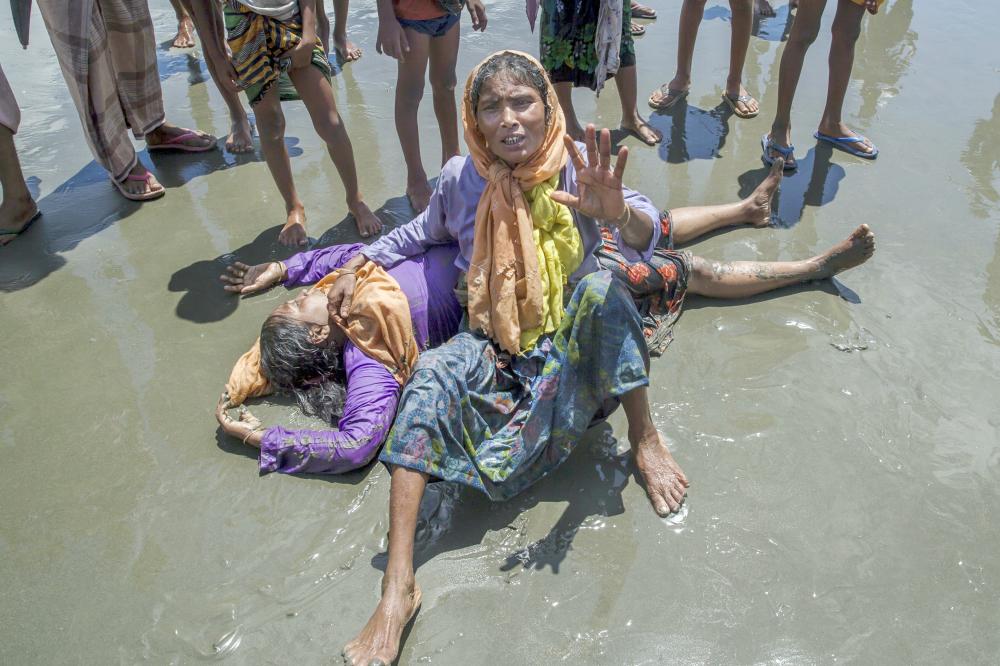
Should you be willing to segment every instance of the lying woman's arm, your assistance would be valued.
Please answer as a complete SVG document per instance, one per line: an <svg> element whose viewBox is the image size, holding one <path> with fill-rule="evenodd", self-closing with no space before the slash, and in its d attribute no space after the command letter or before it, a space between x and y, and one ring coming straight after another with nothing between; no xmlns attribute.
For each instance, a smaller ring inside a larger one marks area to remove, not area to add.
<svg viewBox="0 0 1000 666"><path fill-rule="evenodd" d="M343 266L358 255L364 244L346 244L317 249L296 254L284 261L277 261L254 265L249 265L238 261L226 267L226 272L219 277L225 283L224 290L243 295L249 295L266 290L282 282L288 287L315 283L331 272Z"/></svg>
<svg viewBox="0 0 1000 666"><path fill-rule="evenodd" d="M299 253L282 262L285 268L284 283L285 287L292 287L315 283L333 271L341 267L366 247L361 243L337 245Z"/></svg>
<svg viewBox="0 0 1000 666"><path fill-rule="evenodd" d="M344 359L347 372L347 396L338 429L324 430L269 428L262 437L259 463L261 472L336 474L356 469L365 465L375 456L383 443L394 418L401 388L388 370L381 364L367 357L351 343L347 343L344 352Z"/></svg>

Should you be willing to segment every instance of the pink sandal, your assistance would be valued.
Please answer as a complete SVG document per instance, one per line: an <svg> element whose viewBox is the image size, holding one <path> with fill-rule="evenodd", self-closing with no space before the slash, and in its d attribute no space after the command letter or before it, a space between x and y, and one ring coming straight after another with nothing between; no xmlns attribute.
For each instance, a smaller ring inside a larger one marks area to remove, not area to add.
<svg viewBox="0 0 1000 666"><path fill-rule="evenodd" d="M140 194L134 194L129 192L123 187L122 182L117 181L112 178L111 181L122 195L127 199L139 202L152 200L161 197L165 194L165 189L161 184L158 189L154 189L150 181L152 174L147 170L144 175L138 175L130 174L126 176L125 180L138 182L141 181L146 183L150 191Z"/></svg>
<svg viewBox="0 0 1000 666"><path fill-rule="evenodd" d="M193 146L182 143L192 138L209 137L209 135L205 135L194 131L186 131L161 143L155 145L147 143L147 150L150 152L158 150L176 150L188 152L203 152L215 149L216 146L214 141L205 146Z"/></svg>

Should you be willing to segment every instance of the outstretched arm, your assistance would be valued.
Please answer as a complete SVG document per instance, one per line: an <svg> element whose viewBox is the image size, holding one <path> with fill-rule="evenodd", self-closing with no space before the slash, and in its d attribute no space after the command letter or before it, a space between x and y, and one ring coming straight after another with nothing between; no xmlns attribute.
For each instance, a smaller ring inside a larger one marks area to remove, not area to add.
<svg viewBox="0 0 1000 666"><path fill-rule="evenodd" d="M626 246L644 254L648 252L655 235L655 219L646 211L629 204L625 196L631 193L622 185L622 177L627 163L628 149L621 147L615 164L612 168L610 132L606 129L601 130L599 138L593 125L589 124L586 129L586 161L570 135L565 135L564 140L576 172L577 195L562 191L553 192L551 198L589 217L603 221L618 232L621 240Z"/></svg>
<svg viewBox="0 0 1000 666"><path fill-rule="evenodd" d="M260 472L336 474L356 469L368 463L377 453L385 439L394 417L401 389L398 383L384 366L366 356L351 344L345 350L345 363L348 372L347 397L338 429L321 430L270 428L264 433L260 445Z"/></svg>

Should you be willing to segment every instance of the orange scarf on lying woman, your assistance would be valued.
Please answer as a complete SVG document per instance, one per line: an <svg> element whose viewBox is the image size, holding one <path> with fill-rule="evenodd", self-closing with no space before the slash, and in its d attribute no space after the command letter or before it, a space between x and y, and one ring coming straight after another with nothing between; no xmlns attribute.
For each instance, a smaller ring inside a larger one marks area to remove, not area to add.
<svg viewBox="0 0 1000 666"><path fill-rule="evenodd" d="M582 247L578 230L568 209L548 199L568 158L564 142L565 120L551 83L547 84L546 102L550 112L544 138L538 149L528 160L512 169L491 152L477 122L476 111L472 106L472 86L480 69L495 53L472 70L466 83L462 111L465 139L476 170L487 182L477 207L472 256L467 276L469 328L484 332L506 352L519 353L532 347L540 334L553 331L562 319L562 288L568 277L582 262ZM544 67L529 54L508 50L500 53L512 53L528 59L544 73ZM533 210L544 218L533 220Z"/></svg>
<svg viewBox="0 0 1000 666"><path fill-rule="evenodd" d="M418 348L414 335L408 300L396 281L382 268L368 261L356 273L357 283L348 316L344 324L338 324L350 341L366 355L386 367L401 386L406 383L418 359ZM246 399L269 394L272 390L268 381L261 372L260 338L239 360L233 369L226 387L232 405L242 404ZM339 269L322 278L313 288L326 292L341 273Z"/></svg>

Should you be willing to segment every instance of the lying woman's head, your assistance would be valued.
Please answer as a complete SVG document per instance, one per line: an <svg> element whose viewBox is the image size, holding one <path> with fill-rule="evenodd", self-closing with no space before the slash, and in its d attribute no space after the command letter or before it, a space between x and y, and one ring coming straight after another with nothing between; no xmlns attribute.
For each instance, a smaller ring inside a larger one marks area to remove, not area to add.
<svg viewBox="0 0 1000 666"><path fill-rule="evenodd" d="M344 383L345 379L341 361L341 349L331 336L326 304L328 299L321 291L305 290L296 298L276 308L263 324L260 336L261 372L276 391L293 395L304 412L328 422L341 415L345 394Z"/></svg>
<svg viewBox="0 0 1000 666"><path fill-rule="evenodd" d="M553 112L548 95L549 84L546 73L536 62L521 54L505 51L493 55L480 66L469 87L470 103L479 129L492 153L512 167L529 159L541 146Z"/></svg>

